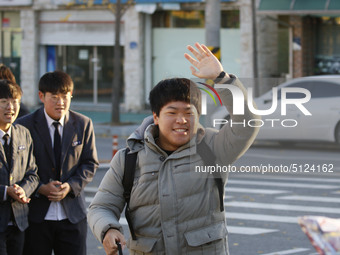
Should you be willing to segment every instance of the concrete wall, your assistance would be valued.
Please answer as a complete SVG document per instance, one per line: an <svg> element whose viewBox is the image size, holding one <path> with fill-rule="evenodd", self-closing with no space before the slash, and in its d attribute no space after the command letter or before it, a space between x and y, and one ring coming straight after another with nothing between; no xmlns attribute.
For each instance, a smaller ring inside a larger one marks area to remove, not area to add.
<svg viewBox="0 0 340 255"><path fill-rule="evenodd" d="M124 95L125 99L123 109L129 111L138 111L143 109L145 105L144 63L144 31L143 14L136 12L134 6L130 7L122 18L124 22L123 28L124 34L121 42L124 47L124 71L125 91ZM36 0L31 10L21 10L21 25L23 32L21 69L22 79L21 83L24 93L23 101L29 106L34 106L38 104L37 90L37 85L40 74L39 71L39 54L38 47L41 45L40 38L44 38L38 28L40 16L43 17L45 12L49 10L61 10L65 13L71 11L62 6L55 5L53 1L47 0ZM275 22L269 22L259 18L258 23L258 32L259 74L263 77L268 77L277 72L277 51L276 47L277 41L276 33L277 25ZM251 0L239 0L237 3L240 9L240 65L241 67L239 76L245 78L254 78L253 65L253 50L252 11Z"/></svg>
<svg viewBox="0 0 340 255"><path fill-rule="evenodd" d="M255 82L254 65L253 30L252 23L252 0L240 0L239 3L240 8L241 50L241 78L245 78L244 82L247 87L254 87L257 83L259 95L263 94L265 92L282 81L282 79L274 77L278 75L278 25L275 20L278 16L272 15L270 19L263 15L257 15L256 21L257 25L256 29L257 37L257 53L258 77ZM260 0L256 0L256 9L258 6Z"/></svg>
<svg viewBox="0 0 340 255"><path fill-rule="evenodd" d="M98 10L77 11L54 5L51 5L52 1L42 0L37 0L32 10L21 10L21 27L23 31L21 69L21 84L24 94L22 101L30 107L34 107L39 103L38 96L38 81L44 69L39 66L45 63L42 61L44 48L40 46L46 44L79 45L113 45L114 32L112 28L112 24L69 24L60 22L62 17L67 18L67 21L88 20L101 21L114 20L114 15L107 10ZM129 110L140 110L144 107L143 60L143 39L142 30L143 24L141 14L137 13L134 7L130 7L122 18L123 22L122 28L121 43L124 47L124 61L125 99L124 109ZM100 31L105 40L101 40L99 36L96 36L89 32L93 26L100 26L100 29L96 29L96 33ZM83 36L74 36L78 32ZM85 18L80 13L87 13ZM52 35L60 33L56 37ZM75 27L79 27L78 28L72 32ZM57 37L58 41L54 41ZM37 50L41 47L41 51Z"/></svg>
<svg viewBox="0 0 340 255"><path fill-rule="evenodd" d="M316 28L314 26L313 18L309 17L294 16L290 16L290 23L293 27L293 36L295 40L299 39L300 47L295 46L293 54L293 77L300 77L312 75L314 72L314 66L315 46L316 42L315 41L315 32Z"/></svg>
<svg viewBox="0 0 340 255"><path fill-rule="evenodd" d="M125 19L124 29L125 31L124 60L124 74L125 88L124 95L125 97L124 110L129 111L141 111L144 107L144 71L143 66L144 62L143 57L144 53L143 34L143 19L142 15L136 11L134 7L130 7L124 15Z"/></svg>
<svg viewBox="0 0 340 255"><path fill-rule="evenodd" d="M22 45L21 68L21 85L23 92L23 96L22 100L28 107L32 107L38 104L38 69L39 64L38 57L38 43L37 36L38 38L37 21L37 12L32 9L30 10L22 10L20 14L21 22L21 27L23 31Z"/></svg>
<svg viewBox="0 0 340 255"><path fill-rule="evenodd" d="M241 47L241 63L242 69L241 67L240 77L245 78L249 78L254 77L253 62L253 48L252 41L253 43L252 22L252 11L251 0L239 0L240 14L240 18L241 22L240 23L241 37L240 41Z"/></svg>

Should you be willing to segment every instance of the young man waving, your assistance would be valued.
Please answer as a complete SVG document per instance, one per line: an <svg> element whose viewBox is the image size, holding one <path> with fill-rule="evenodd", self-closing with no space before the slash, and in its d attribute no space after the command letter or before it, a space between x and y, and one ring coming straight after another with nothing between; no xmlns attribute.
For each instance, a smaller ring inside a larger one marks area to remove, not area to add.
<svg viewBox="0 0 340 255"><path fill-rule="evenodd" d="M194 176L194 165L204 166L205 162L197 150L205 143L214 155L219 165L229 165L237 159L249 148L258 132L257 128L225 125L220 131L203 128L199 123L199 117L201 109L201 94L197 86L190 80L183 78L161 80L150 92L150 103L153 114L153 123L143 126L128 138L129 153L137 153L136 167L129 205L132 226L137 240L130 238L127 244L131 254L190 254L194 255L205 254L228 254L228 247L225 214L217 183L213 177L206 174ZM126 244L119 221L120 215L125 205L123 180L125 164L125 148L112 159L110 166L89 209L88 222L94 234L103 244L107 254L117 254L117 247L116 242ZM185 54L186 59L192 64L192 74L202 79L215 79L219 77L218 82L235 86L242 90L245 98L244 105L245 111L244 115L233 116L232 111L232 93L227 89L220 90L219 94L231 114L231 119L236 122L257 118L249 110L247 106L247 96L241 83L236 78L225 73L221 64L206 46L196 43L197 50L191 46L187 47L195 57ZM227 178L227 173L221 173L219 177L223 191Z"/></svg>

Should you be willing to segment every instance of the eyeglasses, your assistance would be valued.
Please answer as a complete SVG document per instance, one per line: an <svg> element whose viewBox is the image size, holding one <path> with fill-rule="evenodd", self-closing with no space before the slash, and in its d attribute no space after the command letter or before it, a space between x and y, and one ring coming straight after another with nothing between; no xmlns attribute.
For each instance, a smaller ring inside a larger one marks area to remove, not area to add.
<svg viewBox="0 0 340 255"><path fill-rule="evenodd" d="M10 104L15 108L19 107L20 105L20 99L0 99L0 107L3 108L7 108Z"/></svg>
<svg viewBox="0 0 340 255"><path fill-rule="evenodd" d="M57 95L53 94L48 96L50 97L50 98L53 103L58 103L61 99L64 102L70 101L72 97L72 95L68 94L59 94Z"/></svg>

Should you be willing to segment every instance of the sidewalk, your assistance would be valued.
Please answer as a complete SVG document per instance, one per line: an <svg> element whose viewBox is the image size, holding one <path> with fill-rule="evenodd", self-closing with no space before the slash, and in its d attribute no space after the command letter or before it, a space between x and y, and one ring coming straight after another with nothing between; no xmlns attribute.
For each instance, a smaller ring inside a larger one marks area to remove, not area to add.
<svg viewBox="0 0 340 255"><path fill-rule="evenodd" d="M120 117L121 125L110 125L110 112L87 111L77 110L77 112L81 113L87 116L92 119L94 126L96 136L101 137L112 137L112 135L117 135L121 137L128 137L142 122L145 117L151 115L150 111L146 111L141 113L120 113Z"/></svg>

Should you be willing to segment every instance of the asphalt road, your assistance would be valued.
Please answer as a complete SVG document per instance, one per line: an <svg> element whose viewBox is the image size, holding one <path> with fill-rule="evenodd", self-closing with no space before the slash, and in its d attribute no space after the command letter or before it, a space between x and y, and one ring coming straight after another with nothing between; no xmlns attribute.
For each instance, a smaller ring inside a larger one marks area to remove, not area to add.
<svg viewBox="0 0 340 255"><path fill-rule="evenodd" d="M234 164L236 172L230 173L229 179L226 189L225 206L229 235L229 247L231 255L284 255L288 254L307 255L313 255L317 254L310 242L297 223L297 217L305 215L316 215L336 218L340 218L340 184L339 180L340 174L340 165L339 150L333 146L316 144L302 144L295 147L285 148L279 147L274 144L262 144L251 148L241 159ZM86 189L87 203L91 201L99 184L107 169L107 165L98 170L94 180ZM105 254L101 244L95 240L90 230L88 236L88 255L95 255ZM110 142L103 138L98 145L98 152L107 154ZM123 224L126 236L128 236L127 226ZM257 173L250 173L251 169ZM125 249L124 254L129 254Z"/></svg>

